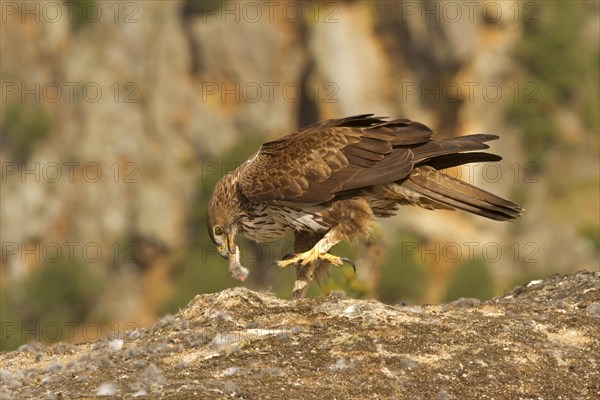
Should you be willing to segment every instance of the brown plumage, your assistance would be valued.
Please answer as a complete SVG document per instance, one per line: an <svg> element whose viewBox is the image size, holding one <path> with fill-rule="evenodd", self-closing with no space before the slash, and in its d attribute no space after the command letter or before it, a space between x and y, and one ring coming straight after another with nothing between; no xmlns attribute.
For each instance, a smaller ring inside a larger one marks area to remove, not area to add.
<svg viewBox="0 0 600 400"><path fill-rule="evenodd" d="M277 263L281 267L296 265L297 278L293 291L294 298L302 297L315 274L330 264L339 265L351 261L327 254L332 247L341 240L353 240L360 235L367 235L374 217L387 217L395 213L399 205L416 205L429 209L458 209L499 221L510 221L521 215L522 209L514 203L444 174L439 170L472 162L497 161L502 157L480 151L488 148L487 141L498 139L497 135L477 134L441 140L432 139L433 131L423 124L404 119L387 121L370 113L341 119L328 120L302 128L274 141L263 144L257 153L217 183L208 208L208 228L210 236L222 255L230 260L229 265L232 276L243 281L248 271L239 264L239 251L235 243L236 234L241 234L257 242L273 240L290 231L295 231L295 256Z"/></svg>

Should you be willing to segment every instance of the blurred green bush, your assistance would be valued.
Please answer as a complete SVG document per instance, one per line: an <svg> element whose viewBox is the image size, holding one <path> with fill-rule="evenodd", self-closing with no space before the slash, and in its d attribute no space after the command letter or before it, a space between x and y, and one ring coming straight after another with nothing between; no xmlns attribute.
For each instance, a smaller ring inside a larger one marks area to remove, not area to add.
<svg viewBox="0 0 600 400"><path fill-rule="evenodd" d="M90 25L94 21L99 20L102 12L101 8L95 0L66 0L64 3L69 11L70 15L69 19L72 32L78 32L83 28ZM118 12L117 3L114 3L111 9L116 13ZM123 7L126 11L128 9L127 3L123 3ZM119 14L115 14L115 18L119 20L118 16Z"/></svg>
<svg viewBox="0 0 600 400"><path fill-rule="evenodd" d="M16 163L23 163L27 161L31 155L35 147L49 135L53 125L53 121L49 114L41 105L28 103L11 103L9 102L2 105L2 121L0 125L1 129L3 151L4 149Z"/></svg>
<svg viewBox="0 0 600 400"><path fill-rule="evenodd" d="M480 258L476 258L472 263L468 261L460 264L454 271L447 285L444 301L447 302L462 298L476 298L480 300L486 300L491 298L495 295L494 280L490 270L489 264Z"/></svg>
<svg viewBox="0 0 600 400"><path fill-rule="evenodd" d="M99 324L103 322L100 308L105 279L89 266L77 261L72 262L61 260L54 263L46 263L30 273L24 280L14 282L10 286L2 285L0 300L0 324L3 328L3 333L11 332L9 336L4 336L0 342L0 351L11 350L26 342L37 341L73 340L71 328L87 321L93 321ZM17 327L14 333L12 327ZM47 332L53 332L50 336Z"/></svg>
<svg viewBox="0 0 600 400"><path fill-rule="evenodd" d="M396 238L393 244L386 250L385 261L382 266L378 287L377 298L384 302L391 304L400 301L411 303L416 303L421 301L426 289L428 282L426 267L412 252L408 252L405 244L410 243L422 243L424 239L418 237L410 232L401 230L396 234Z"/></svg>
<svg viewBox="0 0 600 400"><path fill-rule="evenodd" d="M532 160L541 164L544 162L544 153L551 147L556 146L559 138L558 122L553 118L560 107L568 107L576 112L590 132L598 132L600 128L598 111L600 107L600 95L598 85L589 85L584 82L596 82L600 65L600 52L593 40L585 37L586 33L583 23L588 12L588 8L595 5L584 2L538 2L539 18L534 21L522 20L523 34L514 51L514 59L519 64L522 75L521 81L533 84L527 88L523 85L523 90L518 100L507 104L507 119L520 128L525 136L524 144Z"/></svg>

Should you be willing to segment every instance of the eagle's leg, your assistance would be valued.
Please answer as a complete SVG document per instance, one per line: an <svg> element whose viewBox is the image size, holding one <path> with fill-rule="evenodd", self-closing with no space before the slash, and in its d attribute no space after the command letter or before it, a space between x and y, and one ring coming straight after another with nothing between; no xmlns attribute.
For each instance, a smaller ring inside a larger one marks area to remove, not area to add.
<svg viewBox="0 0 600 400"><path fill-rule="evenodd" d="M303 298L310 283L314 278L316 269L320 268L320 261L314 260L315 261L304 265L300 263L296 264L296 280L293 287L292 296L295 299ZM294 251L296 253L303 253L311 249L323 238L324 234L312 232L295 232Z"/></svg>

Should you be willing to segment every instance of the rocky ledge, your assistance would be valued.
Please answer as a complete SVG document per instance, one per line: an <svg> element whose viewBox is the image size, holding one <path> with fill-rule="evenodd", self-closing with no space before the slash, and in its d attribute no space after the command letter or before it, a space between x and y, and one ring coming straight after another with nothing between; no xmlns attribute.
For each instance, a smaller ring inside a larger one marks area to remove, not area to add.
<svg viewBox="0 0 600 400"><path fill-rule="evenodd" d="M473 299L462 299L449 304L415 306L387 305L374 301L346 299L342 296L294 301L280 299L269 293L258 293L242 287L196 297L175 316L167 315L153 326L127 332L118 337L83 344L25 345L18 350L0 355L1 398L102 398L243 399L517 399L600 399L600 272L583 271L572 275L558 275L530 283L502 296L483 302Z"/></svg>

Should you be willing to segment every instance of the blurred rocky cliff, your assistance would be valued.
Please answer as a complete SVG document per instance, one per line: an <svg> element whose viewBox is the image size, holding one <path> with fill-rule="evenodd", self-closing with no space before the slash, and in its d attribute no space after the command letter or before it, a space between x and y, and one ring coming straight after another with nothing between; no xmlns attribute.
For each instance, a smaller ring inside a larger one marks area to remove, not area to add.
<svg viewBox="0 0 600 400"><path fill-rule="evenodd" d="M37 327L27 339L48 340L39 333L52 322L98 323L101 327L128 323L149 324L160 312L177 309L197 293L219 290L234 285L204 231L206 202L216 179L254 152L260 143L317 120L363 113L412 118L435 128L441 137L480 132L496 133L502 137L491 149L505 157L497 166L474 165L451 173L523 204L528 213L512 224L500 224L457 213L402 209L399 215L378 225L376 242L341 248L359 261L358 279L338 270L322 289L331 289L336 281L353 295L419 302L468 295L488 298L519 280L558 271L598 269L599 228L598 61L598 4L594 2L479 2L345 2L127 1L118 3L84 0L72 2L3 2L2 7L1 63L2 95L2 188L1 192L2 280L2 322L14 323L20 333L26 323ZM271 271L267 265L285 253L281 245L252 246L249 242L245 256L254 278L248 285L286 294L291 284L291 271ZM75 328L77 339L86 336Z"/></svg>

